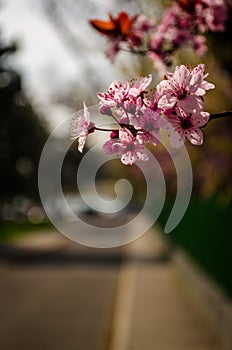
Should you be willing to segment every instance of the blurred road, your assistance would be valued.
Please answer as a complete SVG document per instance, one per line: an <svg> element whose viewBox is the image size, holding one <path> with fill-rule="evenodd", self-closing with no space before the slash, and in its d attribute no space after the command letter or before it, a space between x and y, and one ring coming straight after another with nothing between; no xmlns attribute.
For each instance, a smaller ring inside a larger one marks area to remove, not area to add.
<svg viewBox="0 0 232 350"><path fill-rule="evenodd" d="M55 232L46 232L29 235L8 247L2 247L0 253L1 257L0 278L0 307L1 311L0 322L0 350L28 349L32 350L47 349L64 349L68 350L77 349L104 349L108 334L111 320L121 254L120 250L103 251L81 247L65 238L61 234Z"/></svg>
<svg viewBox="0 0 232 350"><path fill-rule="evenodd" d="M44 232L28 235L8 246L0 246L0 350L7 350L61 350L155 350L224 350L217 336L212 330L193 301L184 281L169 258L167 249L157 232L153 230L132 244L116 249L95 249L82 247L70 241L55 231Z"/></svg>

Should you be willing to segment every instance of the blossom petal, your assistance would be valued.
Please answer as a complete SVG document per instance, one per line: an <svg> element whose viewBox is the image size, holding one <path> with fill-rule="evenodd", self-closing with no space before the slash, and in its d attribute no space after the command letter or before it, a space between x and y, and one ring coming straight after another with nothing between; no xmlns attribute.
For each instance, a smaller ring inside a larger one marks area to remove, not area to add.
<svg viewBox="0 0 232 350"><path fill-rule="evenodd" d="M166 80L162 80L157 86L157 93L159 94L163 94L163 92L167 90L171 90L172 88L171 83L170 85L170 81L165 79Z"/></svg>
<svg viewBox="0 0 232 350"><path fill-rule="evenodd" d="M200 85L200 86L195 93L199 96L202 95L203 95L202 90L207 90L214 89L215 87L215 85L204 80L203 80Z"/></svg>
<svg viewBox="0 0 232 350"><path fill-rule="evenodd" d="M192 112L196 113L197 112L201 112L203 109L204 104L202 99L198 96L194 95L188 95L183 99L178 101L177 106L184 111L189 113Z"/></svg>
<svg viewBox="0 0 232 350"><path fill-rule="evenodd" d="M127 165L131 165L135 163L137 159L136 153L134 152L129 151L125 153L121 156L121 160L123 164Z"/></svg>
<svg viewBox="0 0 232 350"><path fill-rule="evenodd" d="M129 91L129 95L134 97L138 97L141 93L145 91L146 89L150 84L152 80L152 76L150 75L147 77L145 77L135 81L132 80L131 83L131 87Z"/></svg>
<svg viewBox="0 0 232 350"><path fill-rule="evenodd" d="M103 151L107 154L111 155L112 154L121 154L122 149L122 145L120 143L118 139L111 139L107 141L106 141L103 146Z"/></svg>
<svg viewBox="0 0 232 350"><path fill-rule="evenodd" d="M90 115L87 107L85 101L83 102L84 110L84 116L85 120L89 125L90 119Z"/></svg>
<svg viewBox="0 0 232 350"><path fill-rule="evenodd" d="M83 134L85 133L81 134L78 140L78 151L82 153L83 151L83 149L85 145L87 138L88 134Z"/></svg>
<svg viewBox="0 0 232 350"><path fill-rule="evenodd" d="M140 87L141 91L145 91L147 87L151 84L152 79L152 75L150 74L149 73L148 77L145 77L141 79L140 83Z"/></svg>
<svg viewBox="0 0 232 350"><path fill-rule="evenodd" d="M202 80L202 71L197 71L194 75L192 71L191 78L189 85L189 92L192 93L196 93L196 91L200 90L199 88L201 84ZM202 94L202 95L206 93L205 92L203 89Z"/></svg>
<svg viewBox="0 0 232 350"><path fill-rule="evenodd" d="M161 97L160 98L158 102L158 108L164 109L168 109L173 108L178 100L176 96L168 95L164 95Z"/></svg>
<svg viewBox="0 0 232 350"><path fill-rule="evenodd" d="M199 128L200 127L201 127L208 123L209 119L209 113L207 112L202 112L199 114L195 115L193 114L191 118L191 121L192 119L194 125Z"/></svg>
<svg viewBox="0 0 232 350"><path fill-rule="evenodd" d="M193 128L195 129L189 129L186 136L187 136L187 137L193 145L202 145L203 141L203 135L202 131L198 128Z"/></svg>
<svg viewBox="0 0 232 350"><path fill-rule="evenodd" d="M133 138L133 135L132 134L128 129L124 128L122 129L120 129L119 132L119 139L123 142L128 143L132 142Z"/></svg>
<svg viewBox="0 0 232 350"><path fill-rule="evenodd" d="M186 86L189 82L190 74L190 72L186 66L182 65L181 66L177 66L173 75L173 80L177 82L178 84Z"/></svg>

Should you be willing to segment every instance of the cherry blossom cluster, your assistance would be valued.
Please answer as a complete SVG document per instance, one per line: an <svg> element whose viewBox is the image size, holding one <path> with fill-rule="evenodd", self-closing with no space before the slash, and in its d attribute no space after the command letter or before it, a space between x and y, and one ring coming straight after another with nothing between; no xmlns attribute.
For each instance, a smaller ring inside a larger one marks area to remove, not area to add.
<svg viewBox="0 0 232 350"><path fill-rule="evenodd" d="M170 66L172 54L176 52L180 48L188 46L193 48L198 56L203 55L207 49L205 35L206 31L224 31L228 15L229 7L231 4L231 0L176 0L171 2L170 6L164 11L162 19L158 22L150 19L144 15L139 15L131 17L126 13L120 13L117 18L113 18L110 14L110 20L107 22L96 20L90 21L94 28L107 37L109 45L107 51L107 55L112 61L116 55L120 50L127 50L139 54L147 54L153 62L156 67Z"/></svg>
<svg viewBox="0 0 232 350"><path fill-rule="evenodd" d="M151 75L143 78L130 80L123 83L117 81L112 83L107 92L97 94L100 101L100 113L106 116L106 118L113 118L117 127L113 129L98 128L92 120L88 109L84 102L84 107L83 114L71 120L70 129L71 138L79 140L78 149L82 153L88 135L96 131L104 131L109 133L109 139L103 144L103 151L107 154L115 154L121 157L122 164L131 165L138 160L146 161L149 157L145 146L149 143L155 146L159 144L160 140L160 133L161 129L167 130L172 146L177 148L182 146L186 138L194 145L201 145L203 142L203 134L201 128L208 123L210 114L204 110L204 101L203 97L207 90L214 88L214 85L206 81L207 74L204 73L205 68L203 64L200 64L194 68L187 67L183 65L177 66L174 73L167 73L162 81L157 85L156 90L149 89L152 79Z"/></svg>

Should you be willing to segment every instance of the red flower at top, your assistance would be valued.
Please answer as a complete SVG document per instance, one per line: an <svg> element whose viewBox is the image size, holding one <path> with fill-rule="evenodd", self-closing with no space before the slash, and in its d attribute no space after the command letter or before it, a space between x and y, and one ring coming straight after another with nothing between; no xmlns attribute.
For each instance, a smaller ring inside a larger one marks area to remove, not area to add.
<svg viewBox="0 0 232 350"><path fill-rule="evenodd" d="M90 23L98 32L111 38L121 37L121 39L127 39L127 38L130 33L131 26L134 21L136 20L137 16L129 17L129 15L125 12L120 12L116 18L114 18L110 13L109 16L109 21L104 21L96 19L90 20Z"/></svg>

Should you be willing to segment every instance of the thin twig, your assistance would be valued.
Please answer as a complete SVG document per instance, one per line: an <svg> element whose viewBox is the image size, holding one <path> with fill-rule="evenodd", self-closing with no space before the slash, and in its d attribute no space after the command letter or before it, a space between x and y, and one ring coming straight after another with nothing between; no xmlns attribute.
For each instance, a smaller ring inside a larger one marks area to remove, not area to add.
<svg viewBox="0 0 232 350"><path fill-rule="evenodd" d="M117 132L120 130L116 129L108 129L104 128L94 127L95 130L100 131L113 132Z"/></svg>
<svg viewBox="0 0 232 350"><path fill-rule="evenodd" d="M209 120L209 121L213 119L216 119L226 117L232 117L232 111L224 111L224 112L213 114L210 115Z"/></svg>

